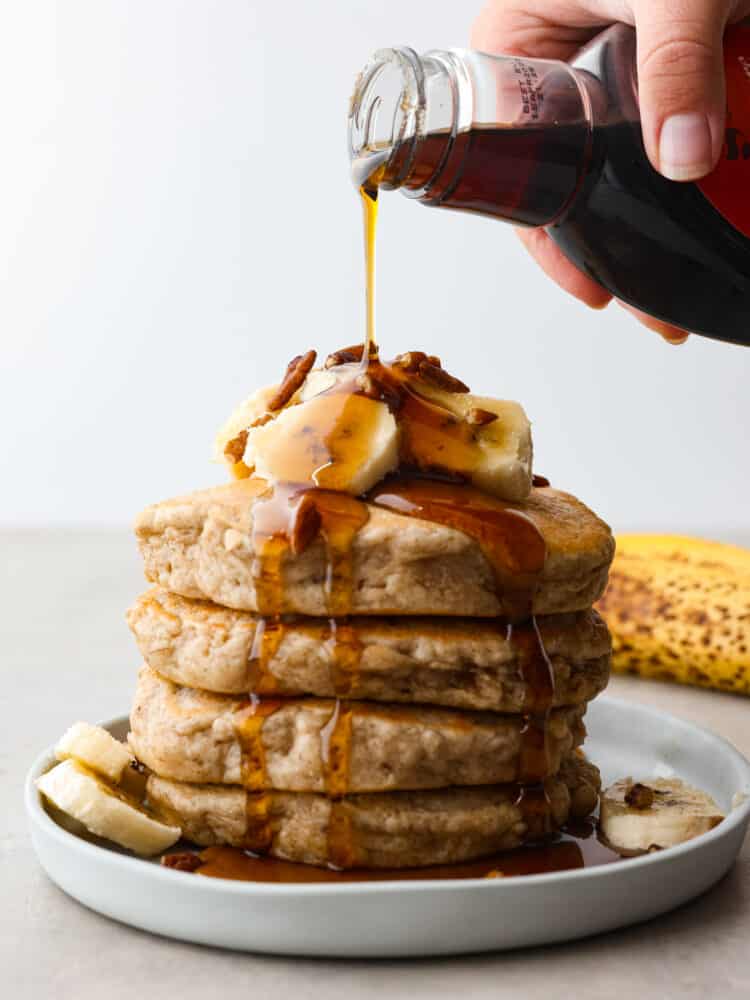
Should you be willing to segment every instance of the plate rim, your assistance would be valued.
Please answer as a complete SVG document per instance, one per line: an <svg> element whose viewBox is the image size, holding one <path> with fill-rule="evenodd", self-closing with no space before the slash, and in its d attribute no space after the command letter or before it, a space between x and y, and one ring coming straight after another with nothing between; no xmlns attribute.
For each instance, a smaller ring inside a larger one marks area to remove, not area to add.
<svg viewBox="0 0 750 1000"><path fill-rule="evenodd" d="M447 892L462 888L491 892L509 891L521 882L538 886L563 883L584 878L595 879L664 863L728 836L738 827L748 822L750 815L750 761L724 737L703 726L657 708L604 694L597 699L598 704L606 704L616 710L634 710L650 717L654 723L668 719L671 723L699 733L720 746L723 753L734 759L734 764L744 776L745 787L736 789L746 797L729 811L722 822L711 830L664 851L586 868L528 875L508 876L502 879L470 878L458 880L454 879L385 880L376 882L326 883L274 883L248 882L218 877L195 879L190 882L198 892L212 894L275 896L385 895L406 892ZM54 743L39 753L28 770L24 784L24 803L30 827L56 840L62 849L76 851L84 858L101 859L122 869L164 880L174 885L174 879L183 879L186 873L175 870L89 842L69 832L54 822L43 807L35 781L54 759ZM126 714L97 723L107 729L122 725L130 717Z"/></svg>

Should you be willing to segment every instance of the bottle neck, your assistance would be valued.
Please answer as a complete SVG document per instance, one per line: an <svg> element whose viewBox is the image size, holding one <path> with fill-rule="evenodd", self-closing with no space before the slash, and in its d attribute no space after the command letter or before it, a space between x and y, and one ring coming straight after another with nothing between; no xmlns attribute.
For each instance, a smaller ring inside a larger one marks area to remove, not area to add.
<svg viewBox="0 0 750 1000"><path fill-rule="evenodd" d="M396 189L427 204L478 212L523 225L548 225L564 210L578 186L589 148L591 123L586 93L573 69L563 62L491 55L465 50L439 50L420 55L408 48L379 50L358 77L349 116L349 140L353 179L358 186Z"/></svg>

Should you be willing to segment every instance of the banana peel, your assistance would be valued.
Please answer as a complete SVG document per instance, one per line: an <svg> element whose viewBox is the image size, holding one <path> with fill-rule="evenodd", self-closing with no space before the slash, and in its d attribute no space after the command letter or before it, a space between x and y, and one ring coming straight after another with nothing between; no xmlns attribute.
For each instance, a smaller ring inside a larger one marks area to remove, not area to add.
<svg viewBox="0 0 750 1000"><path fill-rule="evenodd" d="M615 671L750 695L750 549L676 535L618 535L617 552L610 572L608 588L597 606L611 630L613 642L612 666Z"/></svg>

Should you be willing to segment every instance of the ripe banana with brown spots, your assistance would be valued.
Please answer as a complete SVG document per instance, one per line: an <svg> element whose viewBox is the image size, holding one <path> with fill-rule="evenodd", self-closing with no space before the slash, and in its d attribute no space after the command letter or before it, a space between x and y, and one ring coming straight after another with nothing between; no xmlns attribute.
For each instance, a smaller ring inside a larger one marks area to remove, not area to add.
<svg viewBox="0 0 750 1000"><path fill-rule="evenodd" d="M632 535L617 536L617 552L610 572L608 588L597 607L606 620L613 638L613 670L750 695L750 550L725 544L672 535Z"/></svg>

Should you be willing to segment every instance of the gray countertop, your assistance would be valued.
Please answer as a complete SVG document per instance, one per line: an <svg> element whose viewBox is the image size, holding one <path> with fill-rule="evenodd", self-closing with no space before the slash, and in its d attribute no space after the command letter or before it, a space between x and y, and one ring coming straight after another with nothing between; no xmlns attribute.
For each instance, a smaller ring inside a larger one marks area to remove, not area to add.
<svg viewBox="0 0 750 1000"><path fill-rule="evenodd" d="M3 683L0 692L4 734L0 744L0 867L3 904L0 908L0 963L4 997L130 1000L139 988L160 1000L187 1000L219 993L226 996L321 998L448 997L597 998L729 998L750 996L750 843L746 843L739 862L724 880L700 899L652 922L572 944L510 953L435 960L366 962L278 958L221 952L151 936L102 918L65 896L44 876L33 855L22 807L22 781L31 760L77 718L96 720L127 712L139 659L122 614L143 583L134 543L126 531L51 531L0 533ZM613 679L610 693L665 709L720 732L750 757L750 701L739 697L620 677Z"/></svg>

